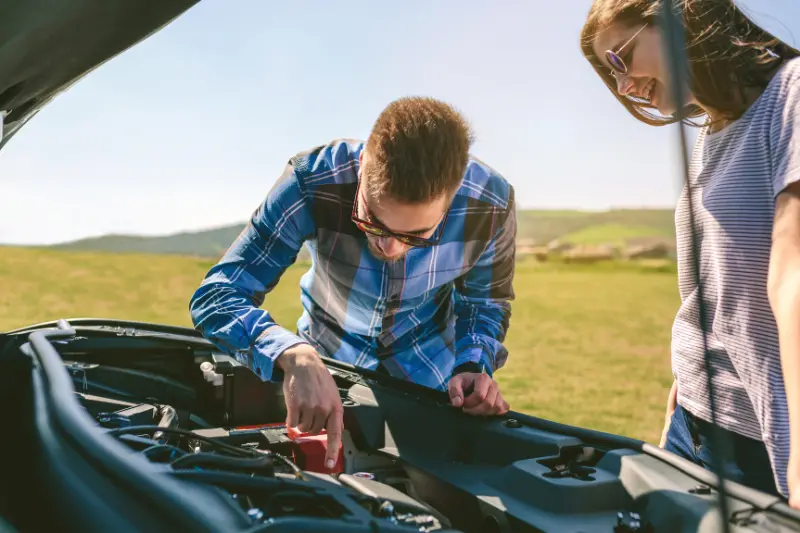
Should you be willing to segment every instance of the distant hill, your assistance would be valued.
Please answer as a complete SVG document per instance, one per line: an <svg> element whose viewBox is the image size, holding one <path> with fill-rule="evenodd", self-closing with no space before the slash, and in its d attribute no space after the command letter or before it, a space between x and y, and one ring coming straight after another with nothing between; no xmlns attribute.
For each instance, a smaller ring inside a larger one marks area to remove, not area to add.
<svg viewBox="0 0 800 533"><path fill-rule="evenodd" d="M523 210L518 213L518 239L533 241L538 244L545 244L555 239L576 244L623 244L645 237L653 237L673 241L675 237L673 211L669 209L615 209L606 211L571 211Z"/></svg>
<svg viewBox="0 0 800 533"><path fill-rule="evenodd" d="M606 244L623 245L650 239L674 241L674 225L672 209L617 209L605 211L534 210L521 210L518 214L518 239L537 244L545 244L554 240L576 244ZM215 229L154 237L122 235L109 235L58 244L50 248L71 250L171 254L215 258L221 256L244 228L244 223ZM301 259L307 258L306 249L301 252Z"/></svg>
<svg viewBox="0 0 800 533"><path fill-rule="evenodd" d="M220 257L244 228L243 224L209 230L179 233L167 236L151 237L123 235L109 235L72 241L51 246L51 248L58 249L89 251L123 252L188 255L202 257Z"/></svg>

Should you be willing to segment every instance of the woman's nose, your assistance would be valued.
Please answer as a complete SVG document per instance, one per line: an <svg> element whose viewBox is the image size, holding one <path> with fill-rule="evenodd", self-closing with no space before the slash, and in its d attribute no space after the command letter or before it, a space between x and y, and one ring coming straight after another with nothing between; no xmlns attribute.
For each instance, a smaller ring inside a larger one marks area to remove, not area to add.
<svg viewBox="0 0 800 533"><path fill-rule="evenodd" d="M635 89L635 83L629 76L621 74L616 75L617 86L617 90L619 94L623 96L628 95L631 91Z"/></svg>

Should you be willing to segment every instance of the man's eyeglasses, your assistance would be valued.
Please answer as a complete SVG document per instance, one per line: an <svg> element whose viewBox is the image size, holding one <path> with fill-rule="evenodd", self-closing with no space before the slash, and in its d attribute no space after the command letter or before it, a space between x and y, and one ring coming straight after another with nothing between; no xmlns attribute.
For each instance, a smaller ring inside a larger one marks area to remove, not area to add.
<svg viewBox="0 0 800 533"><path fill-rule="evenodd" d="M378 223L360 218L357 211L359 199L361 198L360 191L360 179L359 179L354 200L351 219L361 231L380 237L390 237L410 246L417 247L429 247L438 244L441 236L441 230L435 238L426 239L418 235L393 231ZM444 227L449 213L448 208L439 227Z"/></svg>
<svg viewBox="0 0 800 533"><path fill-rule="evenodd" d="M605 56L612 69L611 73L612 75L621 74L627 74L628 70L628 67L624 60L621 58L620 54L649 24L645 24L629 39L615 51L609 50L605 50Z"/></svg>

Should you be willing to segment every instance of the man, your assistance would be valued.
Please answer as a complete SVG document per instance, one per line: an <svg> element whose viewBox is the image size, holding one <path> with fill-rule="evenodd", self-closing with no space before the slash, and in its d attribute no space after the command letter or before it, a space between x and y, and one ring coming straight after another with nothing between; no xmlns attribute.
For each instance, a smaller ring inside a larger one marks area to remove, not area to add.
<svg viewBox="0 0 800 533"><path fill-rule="evenodd" d="M514 268L516 224L513 188L491 168L468 156L473 137L466 122L452 107L431 98L404 98L391 103L379 116L366 142L339 140L292 157L284 172L234 244L210 272L191 299L191 316L196 327L219 348L232 353L266 381L283 372L288 424L316 434L327 428L330 466L340 447L342 408L337 386L318 355L323 355L448 392L453 405L475 415L503 414L509 409L491 375L506 362L507 352L502 344L509 324ZM258 308L306 243L314 262L301 281L301 299L304 309L295 333L276 324L268 311Z"/></svg>

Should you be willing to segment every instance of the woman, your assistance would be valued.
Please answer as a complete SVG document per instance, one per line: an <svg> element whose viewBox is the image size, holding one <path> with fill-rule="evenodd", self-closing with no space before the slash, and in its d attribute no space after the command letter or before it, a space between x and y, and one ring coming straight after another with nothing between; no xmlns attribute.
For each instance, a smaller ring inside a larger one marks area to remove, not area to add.
<svg viewBox="0 0 800 533"><path fill-rule="evenodd" d="M710 469L717 450L708 444L712 426L711 405L703 353L707 353L712 369L716 419L732 447L724 468L731 479L764 491L788 496L793 507L800 508L800 57L800 52L755 25L731 0L679 0L676 7L685 29L689 81L680 105L671 94L664 40L659 31L661 0L595 0L581 34L582 53L630 114L647 125L660 126L683 120L701 127L690 165L690 187L682 192L676 211L679 287L682 303L674 323L672 343L673 386L669 396L662 447ZM702 307L694 275L695 259L699 265L703 302ZM696 259L692 245L692 230L699 249Z"/></svg>

